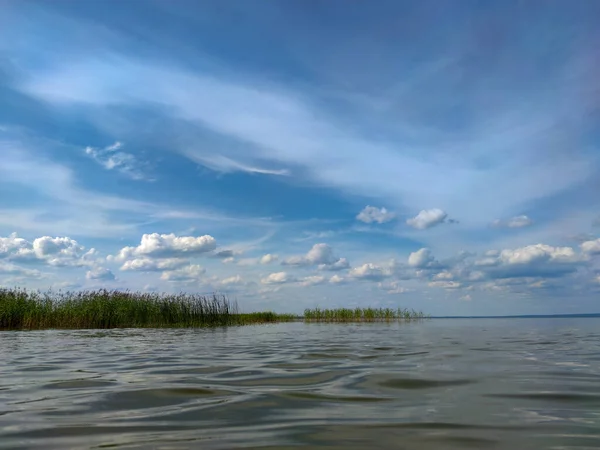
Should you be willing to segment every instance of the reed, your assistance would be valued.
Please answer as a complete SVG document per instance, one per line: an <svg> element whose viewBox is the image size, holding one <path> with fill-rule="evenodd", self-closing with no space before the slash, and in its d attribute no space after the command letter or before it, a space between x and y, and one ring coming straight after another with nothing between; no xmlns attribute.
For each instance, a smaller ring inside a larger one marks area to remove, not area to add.
<svg viewBox="0 0 600 450"><path fill-rule="evenodd" d="M47 329L51 328L72 329L195 327L211 327L280 322L294 320L293 315L282 315L271 312L239 313L237 303L229 301L225 296L217 295L208 296L182 293L174 295L110 290L104 290L73 292L40 292L21 289L0 289L0 329Z"/></svg>
<svg viewBox="0 0 600 450"><path fill-rule="evenodd" d="M106 290L71 292L43 292L0 288L0 330L23 329L95 329L120 328L212 327L273 323L303 320L307 322L345 322L408 321L429 318L424 313L406 309L372 308L305 309L303 318L290 314L278 314L271 311L240 313L236 302L231 302L224 295L173 294L143 293L126 291Z"/></svg>
<svg viewBox="0 0 600 450"><path fill-rule="evenodd" d="M304 318L306 322L366 322L385 321L387 322L404 320L408 321L413 320L420 320L430 317L422 312L418 311L399 308L398 309L386 308L374 308L369 307L350 309L345 308L329 309L319 309L321 308L307 309L304 312Z"/></svg>

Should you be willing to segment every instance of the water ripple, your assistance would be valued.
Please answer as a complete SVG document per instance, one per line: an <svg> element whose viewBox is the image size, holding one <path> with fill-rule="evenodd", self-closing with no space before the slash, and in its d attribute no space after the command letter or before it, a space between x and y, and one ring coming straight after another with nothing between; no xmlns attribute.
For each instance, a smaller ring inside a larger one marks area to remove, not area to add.
<svg viewBox="0 0 600 450"><path fill-rule="evenodd" d="M600 448L600 344L597 320L569 320L551 323L533 320L487 320L483 328L477 321L437 320L416 324L363 324L331 325L298 323L210 330L144 330L0 332L0 449L128 448L281 449L302 447L337 449L436 449L491 448L495 449Z"/></svg>

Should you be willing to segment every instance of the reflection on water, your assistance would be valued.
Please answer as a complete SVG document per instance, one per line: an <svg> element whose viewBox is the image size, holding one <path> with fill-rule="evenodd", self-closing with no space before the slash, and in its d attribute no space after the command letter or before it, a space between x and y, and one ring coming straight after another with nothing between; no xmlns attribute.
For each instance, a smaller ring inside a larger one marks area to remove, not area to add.
<svg viewBox="0 0 600 450"><path fill-rule="evenodd" d="M408 324L358 324L338 325L298 323L210 330L135 330L0 332L0 448L21 449L115 448L162 449L296 448L425 449L600 449L600 319L502 320L438 320Z"/></svg>

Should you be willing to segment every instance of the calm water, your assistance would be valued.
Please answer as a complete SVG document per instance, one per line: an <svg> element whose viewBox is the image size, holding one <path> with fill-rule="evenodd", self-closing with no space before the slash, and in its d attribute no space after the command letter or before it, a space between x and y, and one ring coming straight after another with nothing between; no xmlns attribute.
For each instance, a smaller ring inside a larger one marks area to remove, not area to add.
<svg viewBox="0 0 600 450"><path fill-rule="evenodd" d="M439 320L410 324L367 324L335 325L299 323L211 330L143 330L0 332L0 448L20 449L119 448L168 449L292 448L429 449L600 449L600 319L502 320Z"/></svg>

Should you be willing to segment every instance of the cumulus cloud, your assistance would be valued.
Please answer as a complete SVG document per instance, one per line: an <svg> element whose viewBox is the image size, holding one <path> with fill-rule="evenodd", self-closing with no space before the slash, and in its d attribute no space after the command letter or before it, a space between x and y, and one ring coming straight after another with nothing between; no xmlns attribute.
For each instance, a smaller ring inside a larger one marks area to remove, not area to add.
<svg viewBox="0 0 600 450"><path fill-rule="evenodd" d="M337 274L335 274L329 279L329 283L334 284L340 284L345 282L345 278Z"/></svg>
<svg viewBox="0 0 600 450"><path fill-rule="evenodd" d="M177 236L173 233L169 234L163 234L153 233L143 235L139 246L135 247L123 247L115 258L117 260L125 260L130 258L139 257L166 258L178 258L194 256L212 251L216 248L216 241L211 235L205 235L197 237L189 236Z"/></svg>
<svg viewBox="0 0 600 450"><path fill-rule="evenodd" d="M600 254L600 238L598 238L598 239L586 241L581 244L580 246L582 251L587 254L593 255Z"/></svg>
<svg viewBox="0 0 600 450"><path fill-rule="evenodd" d="M454 277L455 276L451 273L447 271L443 271L441 272L436 274L433 278L435 280L452 280Z"/></svg>
<svg viewBox="0 0 600 450"><path fill-rule="evenodd" d="M121 151L123 144L120 142L115 142L114 144L100 149L89 146L85 148L85 153L106 170L114 170L130 178L137 180L141 180L146 178L141 169L142 165L132 154Z"/></svg>
<svg viewBox="0 0 600 450"><path fill-rule="evenodd" d="M367 280L378 281L390 276L390 272L384 268L378 265L371 263L366 263L358 267L352 268L349 272L349 276L353 278Z"/></svg>
<svg viewBox="0 0 600 450"><path fill-rule="evenodd" d="M347 269L351 266L350 265L349 261L345 258L339 258L338 260L330 264L319 264L318 267L319 270L324 270L335 271Z"/></svg>
<svg viewBox="0 0 600 450"><path fill-rule="evenodd" d="M189 264L189 260L177 258L155 259L144 257L125 261L119 270L128 271L152 272L156 271L175 270Z"/></svg>
<svg viewBox="0 0 600 450"><path fill-rule="evenodd" d="M106 268L102 267L96 267L89 270L86 274L86 279L91 280L95 280L110 281L115 280L115 276L112 271Z"/></svg>
<svg viewBox="0 0 600 450"><path fill-rule="evenodd" d="M544 244L536 244L514 249L504 249L495 256L490 256L476 261L474 265L488 277L495 278L515 278L544 276L549 277L555 277L576 271L580 264L584 261L584 257L578 254L570 247L555 247Z"/></svg>
<svg viewBox="0 0 600 450"><path fill-rule="evenodd" d="M356 217L356 219L365 223L376 223L381 224L392 221L395 217L395 214L390 212L384 207L380 208L375 207L367 205Z"/></svg>
<svg viewBox="0 0 600 450"><path fill-rule="evenodd" d="M0 237L0 258L8 257L18 255L27 255L32 253L32 246L27 240L18 237L17 233L13 233L6 237Z"/></svg>
<svg viewBox="0 0 600 450"><path fill-rule="evenodd" d="M166 281L179 282L193 282L200 281L201 277L205 274L206 270L202 267L193 263L192 265L185 266L174 270L164 271L161 275L161 279Z"/></svg>
<svg viewBox="0 0 600 450"><path fill-rule="evenodd" d="M508 249L500 251L499 259L503 262L509 264L530 264L534 262L552 261L553 262L578 262L580 258L571 247L555 247L543 244L537 244L515 249Z"/></svg>
<svg viewBox="0 0 600 450"><path fill-rule="evenodd" d="M408 225L416 229L421 230L427 229L440 224L446 222L448 217L447 213L440 209L435 208L427 210L422 210L413 218L407 219L406 222Z"/></svg>
<svg viewBox="0 0 600 450"><path fill-rule="evenodd" d="M90 265L97 259L97 252L93 248L88 251L76 241L68 237L57 237L43 236L35 239L31 242L18 237L16 233L13 233L7 237L0 237L0 258L6 258L10 260L21 261L34 261L43 262L49 265L58 267L67 266L83 266Z"/></svg>
<svg viewBox="0 0 600 450"><path fill-rule="evenodd" d="M439 264L435 259L429 248L422 248L417 251L409 254L408 261L408 266L419 269L432 268L437 267Z"/></svg>
<svg viewBox="0 0 600 450"><path fill-rule="evenodd" d="M278 255L274 254L265 254L259 259L260 264L269 264L277 260L278 259Z"/></svg>
<svg viewBox="0 0 600 450"><path fill-rule="evenodd" d="M497 219L492 222L490 226L497 228L521 228L529 226L533 224L533 222L528 216L524 215L519 215L521 216L516 216L506 220Z"/></svg>
<svg viewBox="0 0 600 450"><path fill-rule="evenodd" d="M333 250L329 245L322 243L318 243L311 248L305 256L294 256L287 259L282 262L283 265L296 266L312 266L316 265L321 270L329 270L333 271L345 269L349 267L349 261L345 258L339 258L335 255Z"/></svg>
<svg viewBox="0 0 600 450"><path fill-rule="evenodd" d="M289 282L294 281L294 278L290 276L287 272L275 272L277 273L272 273L265 277L260 280L262 284L269 285L283 284Z"/></svg>

